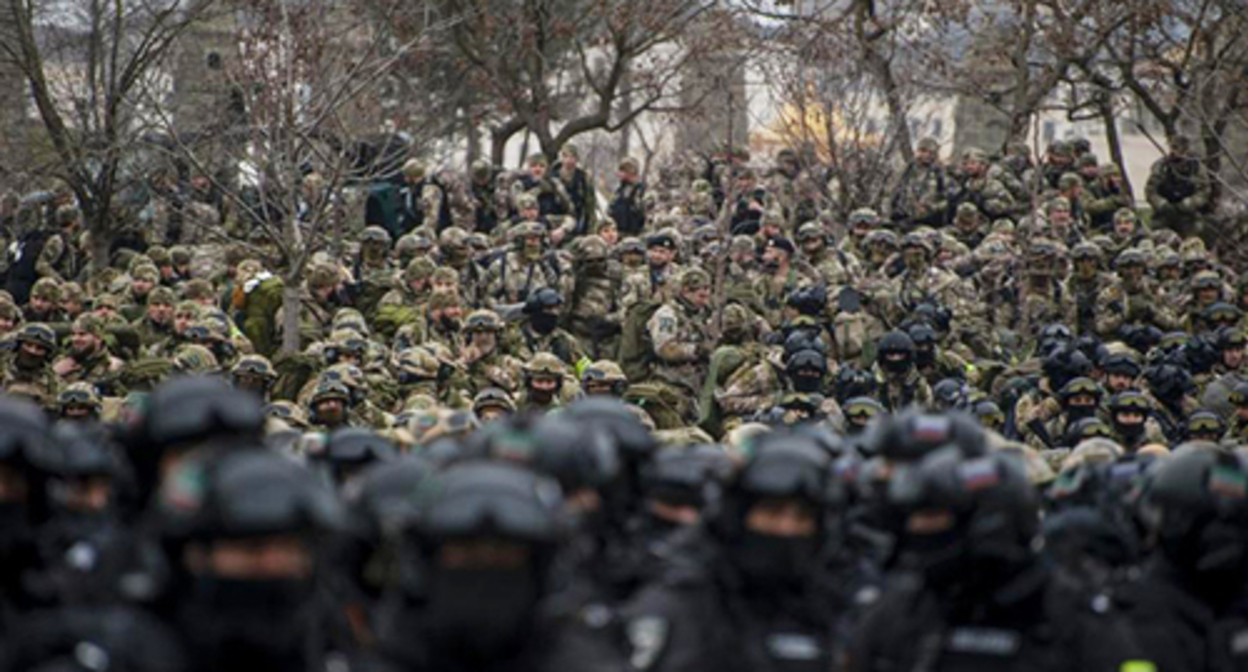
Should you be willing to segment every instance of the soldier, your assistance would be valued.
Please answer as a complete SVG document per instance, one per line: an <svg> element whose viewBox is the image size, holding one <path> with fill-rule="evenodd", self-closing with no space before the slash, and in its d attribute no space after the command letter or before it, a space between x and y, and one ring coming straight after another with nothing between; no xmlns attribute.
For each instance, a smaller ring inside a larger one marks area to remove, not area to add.
<svg viewBox="0 0 1248 672"><path fill-rule="evenodd" d="M675 263L680 243L680 236L674 229L667 228L658 231L646 239L646 266L624 277L622 307L626 311L631 307L640 303L650 301L662 301L666 299L665 288L668 280L680 276L680 267Z"/></svg>
<svg viewBox="0 0 1248 672"><path fill-rule="evenodd" d="M340 305L340 292L343 282L342 274L338 267L329 265L317 265L308 270L305 282L305 288L300 297L299 334L301 342L308 343L322 340L329 335L332 323L332 314ZM276 323L279 332L284 324L284 320L279 311Z"/></svg>
<svg viewBox="0 0 1248 672"><path fill-rule="evenodd" d="M501 221L496 193L497 179L494 168L488 160L484 159L475 160L471 167L469 184L470 196L474 212L474 231L488 235L493 233Z"/></svg>
<svg viewBox="0 0 1248 672"><path fill-rule="evenodd" d="M273 385L277 379L277 374L269 360L265 357L260 355L245 355L240 357L230 370L229 381L234 388L243 391L251 392L264 402L268 404Z"/></svg>
<svg viewBox="0 0 1248 672"><path fill-rule="evenodd" d="M391 282L393 271L390 261L392 236L382 227L374 225L366 227L359 235L359 252L354 265L353 274L356 282L364 286L362 291L366 293L376 287L383 288Z"/></svg>
<svg viewBox="0 0 1248 672"><path fill-rule="evenodd" d="M548 174L549 162L545 154L537 153L530 156L527 162L527 172L521 174L512 186L512 197L519 211L518 195L528 194L536 198L540 217L569 215L572 205L570 199L560 182Z"/></svg>
<svg viewBox="0 0 1248 672"><path fill-rule="evenodd" d="M1184 136L1176 136L1171 139L1171 152L1153 163L1145 190L1145 195L1154 212L1153 219L1154 226L1170 228L1184 238L1202 232L1203 217L1212 207L1212 187L1205 169L1191 147L1190 140Z"/></svg>
<svg viewBox="0 0 1248 672"><path fill-rule="evenodd" d="M94 385L88 382L77 382L64 387L57 397L57 414L60 419L75 422L84 422L91 423L99 420L102 406L102 402L99 394Z"/></svg>
<svg viewBox="0 0 1248 672"><path fill-rule="evenodd" d="M955 208L963 202L973 203L977 209L991 219L1008 218L1013 214L1015 203L1010 193L1000 181L988 173L990 165L986 155L982 150L975 148L967 148L962 154L961 175L959 183L952 186L951 203Z"/></svg>
<svg viewBox="0 0 1248 672"><path fill-rule="evenodd" d="M489 310L477 310L470 314L465 321L464 330L467 343L462 349L460 361L466 372L468 392L473 395L488 387L498 387L510 393L518 392L521 381L521 363L510 355L500 351L500 341L505 327L497 314Z"/></svg>
<svg viewBox="0 0 1248 672"><path fill-rule="evenodd" d="M272 356L278 349L279 324L276 319L283 302L284 282L265 269L257 259L240 261L235 274L235 284L231 304L243 333L251 343L256 352L265 356Z"/></svg>
<svg viewBox="0 0 1248 672"><path fill-rule="evenodd" d="M914 160L907 165L893 194L891 202L891 219L903 232L919 226L941 227L946 223L948 215L947 196L951 182L939 160L939 146L935 138L923 138L916 144Z"/></svg>
<svg viewBox="0 0 1248 672"><path fill-rule="evenodd" d="M585 367L581 375L581 387L586 396L608 396L618 398L622 397L629 384L629 380L619 365L612 360L598 360Z"/></svg>
<svg viewBox="0 0 1248 672"><path fill-rule="evenodd" d="M711 288L710 275L700 269L692 268L684 271L679 280L676 295L660 307L649 319L646 326L652 347L652 355L656 363L652 375L655 381L674 390L685 401L677 413L690 422L698 418L697 397L702 388L705 369L715 345L709 307Z"/></svg>
<svg viewBox="0 0 1248 672"><path fill-rule="evenodd" d="M387 340L393 337L403 325L418 322L431 295L430 278L438 267L432 259L426 256L419 256L412 259L401 274L399 285L386 293L379 301L372 323L379 336Z"/></svg>
<svg viewBox="0 0 1248 672"><path fill-rule="evenodd" d="M573 286L566 313L568 331L578 338L587 355L592 358L614 357L617 352L623 317L622 293L623 285L622 268L609 258L609 247L598 235L587 235L579 239L574 247Z"/></svg>
<svg viewBox="0 0 1248 672"><path fill-rule="evenodd" d="M1115 213L1120 209L1134 207L1133 199L1123 183L1121 168L1115 163L1107 163L1097 169L1095 179L1088 182L1088 201L1085 209L1089 218L1091 231L1098 233L1105 233L1111 229Z"/></svg>
<svg viewBox="0 0 1248 672"><path fill-rule="evenodd" d="M112 356L105 343L105 325L99 317L90 314L81 316L73 322L69 352L54 363L53 369L65 383L84 381L93 383L108 396L122 396L123 392L120 388L116 377L125 365L121 360Z"/></svg>
<svg viewBox="0 0 1248 672"><path fill-rule="evenodd" d="M832 247L824 227L818 221L809 221L799 227L796 236L796 242L801 251L802 259L815 269L823 283L828 286L830 295L837 295L840 288L852 282L860 272L857 261L838 248ZM754 252L752 244L749 250L751 262Z"/></svg>
<svg viewBox="0 0 1248 672"><path fill-rule="evenodd" d="M953 221L952 233L956 240L962 243L972 250L979 246L989 232L989 225L973 202L963 202L957 206Z"/></svg>
<svg viewBox="0 0 1248 672"><path fill-rule="evenodd" d="M131 282L128 287L128 291L122 300L121 314L127 322L133 322L142 316L145 311L148 295L159 283L159 271L155 266L143 264L130 272Z"/></svg>
<svg viewBox="0 0 1248 672"><path fill-rule="evenodd" d="M50 324L65 321L65 317L60 307L61 292L59 282L52 278L40 278L29 291L29 301L23 311L24 319L29 322L42 322Z"/></svg>
<svg viewBox="0 0 1248 672"><path fill-rule="evenodd" d="M1073 231L1081 235L1087 232L1090 224L1085 207L1085 185L1082 177L1075 173L1069 172L1064 174L1059 178L1058 189L1058 196L1066 199L1070 209L1070 215Z"/></svg>
<svg viewBox="0 0 1248 672"><path fill-rule="evenodd" d="M957 338L975 346L984 347L984 318L982 308L975 299L972 288L955 274L932 265L933 250L930 243L921 235L912 233L906 235L902 245L902 253L905 270L894 280L892 289L894 318L893 323L900 323L908 313L923 303L933 303L948 308L957 320L950 328Z"/></svg>
<svg viewBox="0 0 1248 672"><path fill-rule="evenodd" d="M756 317L744 306L734 303L724 307L722 319L723 333L718 346L711 355L707 377L699 400L702 416L697 424L715 436L721 436L748 420L754 413L773 404L782 386L778 371L784 365L774 360L772 349L757 340Z"/></svg>
<svg viewBox="0 0 1248 672"><path fill-rule="evenodd" d="M564 145L560 152L560 164L555 176L562 186L570 201L569 215L573 218L575 225L571 235L580 236L595 233L597 228L597 193L593 178L579 164L579 150L573 145Z"/></svg>
<svg viewBox="0 0 1248 672"><path fill-rule="evenodd" d="M915 345L915 367L930 386L944 379L966 380L973 367L961 357L940 347L938 335L933 327L926 323L918 322L910 326L906 331Z"/></svg>
<svg viewBox="0 0 1248 672"><path fill-rule="evenodd" d="M932 395L931 388L915 367L915 343L905 331L895 330L887 333L880 339L877 348L876 374L879 387L878 398L889 412L898 412L912 405L926 406L932 403Z"/></svg>
<svg viewBox="0 0 1248 672"><path fill-rule="evenodd" d="M801 287L819 283L813 270L805 262L794 263L795 247L789 239L781 237L768 239L764 244L762 255L762 274L754 284L754 294L761 299L765 318L773 328L778 327L783 319L782 311L789 296Z"/></svg>
<svg viewBox="0 0 1248 672"><path fill-rule="evenodd" d="M518 329L518 342L513 351L520 359L528 361L538 353L544 352L552 354L567 366L578 371L590 362L586 356L577 338L559 325L563 312L564 300L554 288L543 288L529 295L524 305L523 312L527 320Z"/></svg>
<svg viewBox="0 0 1248 672"><path fill-rule="evenodd" d="M14 337L15 351L7 357L4 368L3 381L4 390L11 391L20 386L29 391L34 401L44 408L51 409L57 398L60 386L60 377L51 365L57 350L56 334L46 325L39 323L28 323L20 328Z"/></svg>
<svg viewBox="0 0 1248 672"><path fill-rule="evenodd" d="M462 303L459 295L452 291L438 291L433 293L427 303L423 325L419 330L420 334L415 340L421 343L434 343L439 344L454 352L459 352L464 344L464 335L461 328L464 314Z"/></svg>
<svg viewBox="0 0 1248 672"><path fill-rule="evenodd" d="M427 167L415 158L406 162L402 167L403 182L398 191L399 205L394 229L390 233L395 236L400 236L423 226L433 226L438 231L452 224L449 201L446 189L436 177L427 174ZM377 213L369 213L366 220L367 224L378 224L388 221Z"/></svg>
<svg viewBox="0 0 1248 672"><path fill-rule="evenodd" d="M59 306L66 319L71 321L88 309L89 302L85 291L79 283L73 282L65 282L61 287L61 300Z"/></svg>
<svg viewBox="0 0 1248 672"><path fill-rule="evenodd" d="M607 211L622 236L640 236L645 232L647 215L645 202L646 186L641 178L639 163L630 157L622 160L619 165L617 175L619 183Z"/></svg>
<svg viewBox="0 0 1248 672"><path fill-rule="evenodd" d="M463 229L455 225L444 230L439 237L439 250L440 254L438 261L440 266L455 271L459 287L464 297L474 297L478 295L480 279L479 275L480 267L474 262L473 255L468 243L469 234Z"/></svg>
<svg viewBox="0 0 1248 672"><path fill-rule="evenodd" d="M517 410L523 412L533 412L544 413L557 408L563 404L565 384L569 372L559 357L547 352L538 352L533 354L522 368L523 374L523 388L517 403Z"/></svg>
<svg viewBox="0 0 1248 672"><path fill-rule="evenodd" d="M1142 252L1136 249L1127 249L1116 258L1115 265L1120 282L1111 285L1101 292L1097 302L1096 331L1103 338L1115 338L1124 325L1153 325L1165 332L1175 329L1179 324L1168 307L1158 302L1159 293L1145 275L1146 267L1146 258Z"/></svg>
<svg viewBox="0 0 1248 672"><path fill-rule="evenodd" d="M537 197L533 193L523 192L516 195L515 202L517 214L513 219L513 228L527 222L537 222L543 225L552 246L557 247L575 231L575 221L570 215L550 214L542 214Z"/></svg>
<svg viewBox="0 0 1248 672"><path fill-rule="evenodd" d="M1065 318L1061 322L1072 325L1078 335L1096 334L1095 323L1096 302L1099 296L1114 280L1112 275L1101 270L1103 255L1101 248L1094 243L1085 241L1076 245L1071 251L1073 271L1063 284L1061 290L1061 297Z"/></svg>
<svg viewBox="0 0 1248 672"><path fill-rule="evenodd" d="M1067 310L1062 291L1061 279L1066 275L1066 248L1061 242L1045 239L1034 239L1028 247L1026 263L1020 271L1022 275L1019 292L1019 323L1014 327L1031 332L1051 323L1061 323Z"/></svg>
<svg viewBox="0 0 1248 672"><path fill-rule="evenodd" d="M530 294L544 287L560 288L563 283L571 283L571 279L557 256L544 250L547 234L545 226L538 222L525 222L514 227L511 232L512 250L498 257L489 267L482 285L483 289L482 302L487 305L515 304L524 302Z"/></svg>
<svg viewBox="0 0 1248 672"><path fill-rule="evenodd" d="M1114 440L1120 444L1128 454L1133 454L1140 448L1147 444L1156 442L1167 443L1161 427L1152 416L1154 410L1153 405L1144 393L1134 390L1128 390L1113 395L1108 402L1109 419L1114 431Z"/></svg>

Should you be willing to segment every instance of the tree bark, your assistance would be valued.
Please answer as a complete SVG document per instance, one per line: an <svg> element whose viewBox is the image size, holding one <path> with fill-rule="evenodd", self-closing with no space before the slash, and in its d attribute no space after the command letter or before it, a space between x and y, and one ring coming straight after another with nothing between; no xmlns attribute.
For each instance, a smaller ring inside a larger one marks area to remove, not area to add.
<svg viewBox="0 0 1248 672"><path fill-rule="evenodd" d="M289 355L295 354L300 351L299 315L300 311L300 284L298 278L287 277L282 291L282 304L283 318L281 327L282 331L281 353Z"/></svg>

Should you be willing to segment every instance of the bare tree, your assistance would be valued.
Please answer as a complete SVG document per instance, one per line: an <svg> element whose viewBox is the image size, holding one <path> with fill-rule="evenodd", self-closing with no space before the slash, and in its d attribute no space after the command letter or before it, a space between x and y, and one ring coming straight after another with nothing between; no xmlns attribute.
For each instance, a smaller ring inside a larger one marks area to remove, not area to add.
<svg viewBox="0 0 1248 672"><path fill-rule="evenodd" d="M152 114L140 92L161 91L164 64L172 46L190 27L215 10L214 0L114 0L108 3L103 0L4 0L10 25L4 40L0 40L0 58L23 74L56 160L50 172L63 180L73 192L82 209L91 238L91 259L96 268L107 265L110 244L119 221L114 215L115 197L136 177L128 168Z"/></svg>
<svg viewBox="0 0 1248 672"><path fill-rule="evenodd" d="M241 18L237 52L226 70L231 86L240 93L243 112L237 124L209 142L191 142L178 134L172 119L166 119L174 144L173 155L212 179L239 216L242 241L220 230L199 232L235 243L251 244L258 254L270 251L283 283L281 351L291 354L301 349L299 325L303 278L316 253L327 250L340 253L344 229L363 218L353 212L369 173L355 150L361 139L374 134L386 117L377 102L384 99L387 80L414 43L395 44L374 31L370 17L332 0L248 0L237 6Z"/></svg>

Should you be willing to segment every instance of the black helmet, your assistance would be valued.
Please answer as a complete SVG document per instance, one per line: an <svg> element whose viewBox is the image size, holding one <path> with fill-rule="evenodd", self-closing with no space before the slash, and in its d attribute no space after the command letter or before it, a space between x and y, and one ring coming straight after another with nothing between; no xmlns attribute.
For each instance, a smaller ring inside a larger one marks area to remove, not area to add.
<svg viewBox="0 0 1248 672"><path fill-rule="evenodd" d="M0 396L0 464L23 466L29 465L40 455L48 453L51 449L47 418L41 409L31 401L9 396Z"/></svg>
<svg viewBox="0 0 1248 672"><path fill-rule="evenodd" d="M152 392L141 430L142 438L159 451L167 447L191 441L205 441L217 438L258 441L263 431L266 419L262 403L258 397L232 388L222 378L207 376L195 376L175 379L161 385Z"/></svg>
<svg viewBox="0 0 1248 672"><path fill-rule="evenodd" d="M564 493L570 494L585 489L601 491L615 484L622 471L618 446L604 430L593 426L588 426L557 414L541 416L520 416L510 418L485 432L486 451L491 457L529 464L533 469L557 480Z"/></svg>
<svg viewBox="0 0 1248 672"><path fill-rule="evenodd" d="M974 416L984 428L1000 432L1005 425L1005 416L996 402L988 399L983 399L973 404L971 411Z"/></svg>
<svg viewBox="0 0 1248 672"><path fill-rule="evenodd" d="M543 312L548 308L557 307L563 304L564 300L560 294L556 289L548 287L544 287L529 294L524 302L523 313L527 315L532 315L536 313Z"/></svg>
<svg viewBox="0 0 1248 672"><path fill-rule="evenodd" d="M330 434L322 450L309 456L315 461L322 463L328 467L336 483L343 483L373 463L393 461L399 454L392 442L380 436L372 430L359 428L341 428Z"/></svg>
<svg viewBox="0 0 1248 672"><path fill-rule="evenodd" d="M999 451L970 456L952 446L933 451L917 461L899 467L889 484L887 498L894 517L894 528L899 540L893 561L911 565L925 575L929 589L952 592L971 584L995 586L1013 576L1033 558L1032 544L1039 531L1039 496L1029 482L1019 459Z"/></svg>
<svg viewBox="0 0 1248 672"><path fill-rule="evenodd" d="M868 453L903 462L918 460L927 454L950 444L969 456L981 455L987 450L986 437L983 430L975 420L964 413L954 412L935 414L916 411L907 411L889 418L875 427L865 446Z"/></svg>
<svg viewBox="0 0 1248 672"><path fill-rule="evenodd" d="M343 529L347 519L337 497L309 470L288 458L255 445L252 450L236 450L211 459L197 459L183 462L167 480L160 494L161 528L168 539L229 539L271 535L327 533Z"/></svg>
<svg viewBox="0 0 1248 672"><path fill-rule="evenodd" d="M1141 502L1141 516L1155 537L1162 557L1182 574L1202 598L1220 604L1239 599L1248 576L1248 469L1242 456L1226 452L1180 446L1169 459L1158 462L1150 472Z"/></svg>
<svg viewBox="0 0 1248 672"><path fill-rule="evenodd" d="M833 383L833 394L838 403L845 404L851 399L859 397L871 397L875 395L878 386L875 378L869 371L855 367L851 364L845 364L837 370Z"/></svg>
<svg viewBox="0 0 1248 672"><path fill-rule="evenodd" d="M560 487L554 480L520 466L499 462L472 461L453 465L423 481L415 494L418 504L413 523L413 531L424 544L436 546L448 540L481 537L495 537L551 549L563 538L565 531Z"/></svg>
<svg viewBox="0 0 1248 672"><path fill-rule="evenodd" d="M1195 387L1187 370L1170 364L1165 364L1158 366L1151 366L1146 369L1144 375L1150 390L1160 401L1174 401L1193 391Z"/></svg>
<svg viewBox="0 0 1248 672"><path fill-rule="evenodd" d="M785 359L797 352L812 350L826 355L827 349L826 344L816 331L805 329L796 329L789 332L785 337L783 343L783 350Z"/></svg>
<svg viewBox="0 0 1248 672"><path fill-rule="evenodd" d="M799 289L791 293L786 302L787 306L796 310L799 314L818 318L827 309L827 293L826 286L820 284Z"/></svg>
<svg viewBox="0 0 1248 672"><path fill-rule="evenodd" d="M879 341L877 353L877 361L884 370L896 374L903 373L911 369L914 363L915 349L915 343L907 333L899 330L894 330L885 334Z"/></svg>
<svg viewBox="0 0 1248 672"><path fill-rule="evenodd" d="M57 349L57 340L55 332L45 324L39 323L29 323L21 327L14 336L14 340L18 343L30 343L44 347L48 352L49 358Z"/></svg>
<svg viewBox="0 0 1248 672"><path fill-rule="evenodd" d="M722 446L707 444L689 446L680 450L661 451L642 469L642 483L643 493L646 498L671 503L695 506L701 509L705 504L717 502L724 486L730 479L735 469L732 460Z"/></svg>
<svg viewBox="0 0 1248 672"><path fill-rule="evenodd" d="M1128 376L1132 378L1138 377L1143 370L1137 358L1133 355L1129 353L1117 353L1108 355L1101 361L1101 368L1108 374L1112 374Z"/></svg>
<svg viewBox="0 0 1248 672"><path fill-rule="evenodd" d="M612 397L596 396L578 400L567 406L562 412L562 416L576 421L586 426L593 426L602 429L617 443L621 456L626 462L639 464L648 459L659 447L657 440L625 403Z"/></svg>
<svg viewBox="0 0 1248 672"><path fill-rule="evenodd" d="M813 440L783 427L757 437L748 461L742 466L726 490L723 505L712 521L712 529L720 538L729 542L739 542L746 533L745 520L749 510L759 499L792 498L808 502L818 512L820 528L824 527L822 516L829 508L837 503L837 491L833 484L832 457Z"/></svg>
<svg viewBox="0 0 1248 672"><path fill-rule="evenodd" d="M969 394L969 388L965 381L955 378L946 378L937 382L932 388L933 399L937 410L964 410L968 404Z"/></svg>
<svg viewBox="0 0 1248 672"><path fill-rule="evenodd" d="M921 347L932 346L936 344L938 339L936 332L933 327L926 323L920 322L910 325L907 331L909 335L916 347Z"/></svg>
<svg viewBox="0 0 1248 672"><path fill-rule="evenodd" d="M1124 325L1120 330L1120 336L1123 341L1134 350L1138 352L1147 352L1162 341L1163 334L1160 329L1152 325Z"/></svg>
<svg viewBox="0 0 1248 672"><path fill-rule="evenodd" d="M794 388L800 392L814 393L822 391L823 381L827 371L827 361L825 355L815 350L808 349L796 352L788 356L785 361L785 372Z"/></svg>
<svg viewBox="0 0 1248 672"><path fill-rule="evenodd" d="M1248 407L1248 381L1242 381L1235 384L1231 389L1228 399L1229 403L1237 408Z"/></svg>

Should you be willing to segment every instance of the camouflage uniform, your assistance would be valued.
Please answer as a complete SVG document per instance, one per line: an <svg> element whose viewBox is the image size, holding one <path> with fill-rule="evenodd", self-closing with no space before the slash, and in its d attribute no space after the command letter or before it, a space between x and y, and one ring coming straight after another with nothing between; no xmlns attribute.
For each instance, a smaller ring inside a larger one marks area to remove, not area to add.
<svg viewBox="0 0 1248 672"><path fill-rule="evenodd" d="M1114 214L1120 209L1133 207L1134 203L1130 194L1117 180L1121 178L1121 170L1117 164L1109 163L1099 167L1097 178L1086 186L1088 195L1085 211L1089 219L1090 227L1095 231L1104 231L1111 227Z"/></svg>
<svg viewBox="0 0 1248 672"><path fill-rule="evenodd" d="M796 241L802 252L804 259L818 274L821 279L828 287L829 295L836 295L841 287L851 284L861 272L857 260L840 249L835 249L828 246L825 230L820 223L812 221L802 224L797 231Z"/></svg>
<svg viewBox="0 0 1248 672"><path fill-rule="evenodd" d="M38 323L30 323L21 327L13 337L15 348L13 352L7 354L3 362L3 375L2 386L4 391L11 394L20 394L28 397L45 408L51 408L57 398L61 384L59 376L54 372L51 363L57 346L55 333L46 325ZM29 343L45 352L41 360L31 358L22 352L23 345Z"/></svg>
<svg viewBox="0 0 1248 672"><path fill-rule="evenodd" d="M926 162L916 159L906 166L894 191L891 202L891 219L906 230L921 225L942 226L946 221L948 210L947 196L952 182L936 155L938 144L930 138L925 138L917 144L916 149L931 153L931 160Z"/></svg>
<svg viewBox="0 0 1248 672"><path fill-rule="evenodd" d="M907 257L907 268L896 279L893 284L894 310L893 323L900 323L911 310L922 303L934 302L949 309L956 320L950 328L952 333L972 340L984 338L987 326L982 306L977 302L972 288L955 274L936 267L931 264L932 249L929 243L919 235L907 234L903 249Z"/></svg>
<svg viewBox="0 0 1248 672"><path fill-rule="evenodd" d="M1179 323L1167 305L1158 301L1159 293L1151 281L1143 275L1147 258L1139 250L1128 249L1117 257L1116 266L1121 281L1111 285L1102 291L1097 300L1096 331L1104 338L1115 337L1124 325L1152 325L1164 332L1171 331L1178 327Z"/></svg>
<svg viewBox="0 0 1248 672"><path fill-rule="evenodd" d="M623 317L623 307L621 296L623 281L621 267L609 259L607 244L597 235L589 235L579 239L575 245L574 282L567 307L567 328L579 341L592 359L614 358L616 354Z"/></svg>
<svg viewBox="0 0 1248 672"><path fill-rule="evenodd" d="M88 334L98 339L98 348L92 353L80 355L76 354L65 355L53 365L64 383L87 382L94 384L105 396L123 396L124 392L120 387L119 374L125 365L121 360L112 356L104 342L106 331L105 325L101 318L91 314L84 314L73 322L73 334Z"/></svg>
<svg viewBox="0 0 1248 672"><path fill-rule="evenodd" d="M1211 207L1212 185L1205 169L1194 155L1190 155L1190 142L1186 138L1178 137L1173 140L1173 152L1159 159L1153 164L1145 189L1145 197L1153 209L1153 228L1167 227L1174 230L1184 237L1202 232L1203 214Z"/></svg>
<svg viewBox="0 0 1248 672"><path fill-rule="evenodd" d="M686 402L679 411L682 417L693 421L698 417L697 396L702 389L707 364L714 345L714 339L710 332L712 319L708 308L696 306L685 297L685 293L710 288L710 276L700 269L689 269L682 274L680 281L681 295L663 304L650 318L647 325L656 364L652 373L654 381L675 389Z"/></svg>
<svg viewBox="0 0 1248 672"><path fill-rule="evenodd" d="M489 266L482 284L483 293L481 299L482 305L503 305L523 302L529 293L544 287L552 287L564 294L563 285L571 282L570 274L564 269L562 261L555 254L542 252L542 241L545 237L545 229L539 222L527 222L518 225L512 229L513 250L498 258Z"/></svg>
<svg viewBox="0 0 1248 672"><path fill-rule="evenodd" d="M956 203L970 202L991 219L1008 218L1013 214L1016 207L1014 198L998 177L989 170L986 153L976 148L969 148L963 151L963 166L971 163L983 166L979 173L965 173L954 189L952 200Z"/></svg>
<svg viewBox="0 0 1248 672"><path fill-rule="evenodd" d="M1062 322L1072 327L1076 334L1083 335L1096 334L1095 322L1098 296L1111 284L1117 280L1111 274L1100 270L1103 253L1095 243L1085 242L1077 245L1070 251L1074 269L1063 284L1061 293L1065 318Z"/></svg>
<svg viewBox="0 0 1248 672"><path fill-rule="evenodd" d="M465 358L465 376L469 394L475 395L487 388L496 387L513 394L519 390L522 379L522 363L515 358L501 351L504 325L497 314L489 310L477 310L470 314L465 322L464 330L469 338L469 344L465 349L474 347L473 334L480 332L493 333L496 341L494 348L470 361Z"/></svg>

